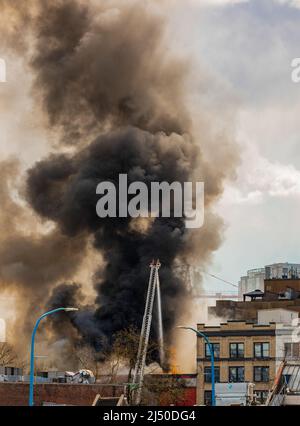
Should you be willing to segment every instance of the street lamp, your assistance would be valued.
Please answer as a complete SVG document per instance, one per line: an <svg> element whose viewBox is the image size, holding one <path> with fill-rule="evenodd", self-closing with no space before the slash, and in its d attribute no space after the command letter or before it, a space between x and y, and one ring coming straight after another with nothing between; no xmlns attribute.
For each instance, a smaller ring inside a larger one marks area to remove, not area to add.
<svg viewBox="0 0 300 426"><path fill-rule="evenodd" d="M190 330L194 332L199 337L205 338L204 339L208 345L210 351L211 365L211 373L212 391L212 406L216 406L215 399L215 378L214 359L214 351L213 346L206 335L203 333L191 327L185 326L179 326L176 328Z"/></svg>
<svg viewBox="0 0 300 426"><path fill-rule="evenodd" d="M34 384L34 360L35 356L34 355L35 337L37 330L38 327L42 319L49 315L53 314L60 311L70 312L71 311L77 311L78 309L79 308L75 308L69 307L71 308L58 308L47 312L40 316L36 322L32 333L31 344L30 365L30 377L29 398L29 406L33 406L34 404L33 396Z"/></svg>
<svg viewBox="0 0 300 426"><path fill-rule="evenodd" d="M34 359L43 359L48 357L47 355L43 356L44 355L34 355ZM33 372L33 374L35 382L36 384L37 382L37 378Z"/></svg>

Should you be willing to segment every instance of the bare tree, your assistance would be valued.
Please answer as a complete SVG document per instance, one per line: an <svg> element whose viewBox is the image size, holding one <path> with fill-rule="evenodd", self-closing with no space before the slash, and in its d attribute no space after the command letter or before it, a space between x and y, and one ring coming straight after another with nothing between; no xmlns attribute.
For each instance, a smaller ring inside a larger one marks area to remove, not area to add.
<svg viewBox="0 0 300 426"><path fill-rule="evenodd" d="M126 370L128 384L132 382L132 377L136 362L140 338L140 331L136 328L132 326L128 328L120 331L113 336L113 344L111 349L106 352L97 353L92 347L86 345L78 347L76 354L80 367L87 369L92 370L95 375L96 379L101 375L107 376L107 383L117 383L121 368ZM158 344L150 340L147 355L147 368L146 377L144 382L143 397L142 403L148 405L152 402L163 403L163 405L169 405L176 402L179 403L183 393L183 387L178 376L174 375L162 374L162 370L158 363L153 362L157 355L158 351ZM130 401L133 389L129 386L127 395ZM166 358L170 358L170 351L166 348Z"/></svg>
<svg viewBox="0 0 300 426"><path fill-rule="evenodd" d="M17 355L12 347L8 343L4 342L5 343L0 343L0 366L3 366L14 365L14 364L17 360Z"/></svg>
<svg viewBox="0 0 300 426"><path fill-rule="evenodd" d="M128 382L132 381L131 380L133 371L135 367L140 338L140 330L132 326L128 328L120 331L114 337L113 352L119 356L123 361L128 369ZM155 341L150 341L148 345L147 354L147 363L151 363L153 356L154 352L158 352L158 345Z"/></svg>
<svg viewBox="0 0 300 426"><path fill-rule="evenodd" d="M13 347L9 343L5 342L1 343L0 344L0 366L4 367L7 366L11 366L19 368L24 368L27 364L27 362L26 362L20 358L18 354Z"/></svg>
<svg viewBox="0 0 300 426"><path fill-rule="evenodd" d="M168 406L182 403L184 399L184 385L182 380L179 375L165 374L150 374L145 377L144 387L142 395L142 405L155 405Z"/></svg>
<svg viewBox="0 0 300 426"><path fill-rule="evenodd" d="M80 369L84 369L91 370L93 373L96 379L99 377L100 369L100 365L98 357L96 350L89 345L80 345L76 350L76 357L78 361L79 370Z"/></svg>
<svg viewBox="0 0 300 426"><path fill-rule="evenodd" d="M129 328L122 330L115 335L114 338L113 350L112 351L115 356L122 361L123 365L128 368L128 377L127 381L130 382L132 377L132 372L135 366L138 348L139 344L140 334L135 327L131 326Z"/></svg>

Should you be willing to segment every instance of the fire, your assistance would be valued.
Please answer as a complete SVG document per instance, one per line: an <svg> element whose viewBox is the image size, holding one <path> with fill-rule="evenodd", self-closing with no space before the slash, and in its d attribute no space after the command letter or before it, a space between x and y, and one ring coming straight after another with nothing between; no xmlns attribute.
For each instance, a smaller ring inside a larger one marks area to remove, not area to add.
<svg viewBox="0 0 300 426"><path fill-rule="evenodd" d="M181 374L181 370L179 368L178 364L176 364L176 349L175 347L171 347L169 350L169 355L170 363L168 373L171 374Z"/></svg>

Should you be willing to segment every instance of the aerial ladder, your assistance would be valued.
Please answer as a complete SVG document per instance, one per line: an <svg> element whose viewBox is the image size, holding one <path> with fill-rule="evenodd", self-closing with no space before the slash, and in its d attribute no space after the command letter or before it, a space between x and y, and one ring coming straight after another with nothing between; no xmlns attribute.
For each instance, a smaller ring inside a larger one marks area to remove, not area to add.
<svg viewBox="0 0 300 426"><path fill-rule="evenodd" d="M159 260L155 261L153 260L150 265L150 274L147 295L144 314L140 337L137 358L132 383L133 396L132 401L135 405L139 405L141 401L142 390L143 386L145 366L148 346L152 319L152 315L155 296L156 294L157 302L158 324L158 337L160 358L161 366L164 362L164 351L163 334L162 319L161 298L160 291L159 272L158 272L161 265Z"/></svg>
<svg viewBox="0 0 300 426"><path fill-rule="evenodd" d="M283 400L284 400L287 384L285 380L284 380L282 384L283 372L286 365L286 359L284 359L281 363L279 367L272 387L270 391L269 392L265 405L270 406L275 406L282 405Z"/></svg>

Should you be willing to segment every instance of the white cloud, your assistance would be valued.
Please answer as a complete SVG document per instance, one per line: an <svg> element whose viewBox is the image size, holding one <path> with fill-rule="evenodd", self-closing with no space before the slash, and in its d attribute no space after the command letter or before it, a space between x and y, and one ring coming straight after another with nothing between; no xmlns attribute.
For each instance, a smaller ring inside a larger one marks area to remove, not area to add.
<svg viewBox="0 0 300 426"><path fill-rule="evenodd" d="M241 3L251 2L251 0L190 0L190 2L196 4L200 6L217 6L232 5L236 4ZM283 5L287 5L293 7L300 8L300 0L273 0L276 2Z"/></svg>
<svg viewBox="0 0 300 426"><path fill-rule="evenodd" d="M252 165L255 167L247 173L246 177L249 188L255 188L263 194L273 197L281 197L300 196L300 171L296 169L293 165L286 165L278 163L273 163L265 158L257 158L257 163Z"/></svg>
<svg viewBox="0 0 300 426"><path fill-rule="evenodd" d="M235 4L248 2L250 0L190 0L190 2L196 4L200 6L216 6L233 5Z"/></svg>
<svg viewBox="0 0 300 426"><path fill-rule="evenodd" d="M198 59L201 66L211 70L210 75L216 76L217 81L225 81L226 88L232 88L238 107L238 120L228 118L229 125L236 128L236 137L242 148L242 164L238 171L238 180L226 186L224 194L215 210L223 217L227 227L223 246L216 253L212 273L225 277L234 282L248 269L279 261L299 261L299 235L297 228L300 205L300 160L299 139L300 129L299 110L300 106L299 91L290 78L290 63L292 58L299 56L299 47L297 43L300 33L296 7L300 7L300 0L249 0L248 7L238 7L237 2L226 0L179 0L182 6L179 10L174 33L174 39L178 39L178 30L181 34L181 48L192 51L193 56ZM208 94L213 101L220 98L219 85L209 81L206 85ZM225 120L229 109L220 101L221 118ZM214 160L217 156L214 148L208 147ZM217 114L214 127L219 126L220 118ZM217 285L212 281L211 286Z"/></svg>
<svg viewBox="0 0 300 426"><path fill-rule="evenodd" d="M300 0L275 0L278 2L276 3L287 5L293 7L300 8Z"/></svg>
<svg viewBox="0 0 300 426"><path fill-rule="evenodd" d="M269 197L274 198L300 198L300 171L294 165L290 164L285 165L278 162L273 162L260 155L256 147L249 145L244 154L244 159L239 171L238 179L233 186L229 185L226 189L221 202L224 205L242 205L247 204L256 205L265 202Z"/></svg>

